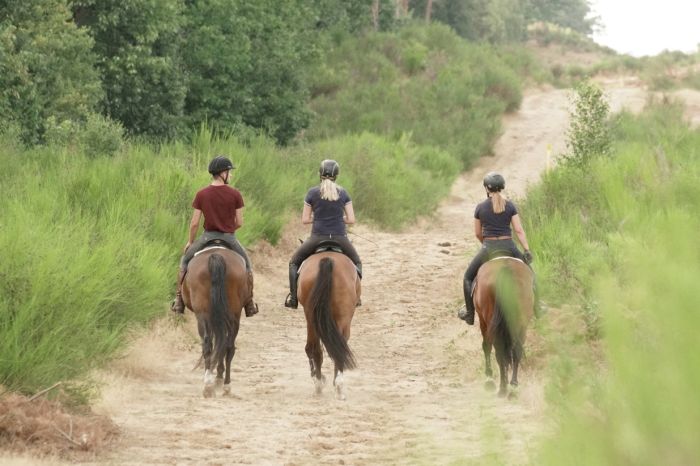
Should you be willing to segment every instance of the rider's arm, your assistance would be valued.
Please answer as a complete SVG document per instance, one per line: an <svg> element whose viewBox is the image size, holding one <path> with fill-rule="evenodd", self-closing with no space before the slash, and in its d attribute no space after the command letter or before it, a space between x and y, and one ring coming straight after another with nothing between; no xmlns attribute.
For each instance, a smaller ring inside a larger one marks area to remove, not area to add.
<svg viewBox="0 0 700 466"><path fill-rule="evenodd" d="M529 250L528 242L518 214L517 214L512 217L511 221L512 227L521 245L525 250Z"/></svg>
<svg viewBox="0 0 700 466"><path fill-rule="evenodd" d="M474 232L477 239L482 243L483 243L483 233L482 229L481 220L478 218L474 218Z"/></svg>
<svg viewBox="0 0 700 466"><path fill-rule="evenodd" d="M311 206L305 203L304 206L302 214L302 224L309 224L313 223L313 219Z"/></svg>
<svg viewBox="0 0 700 466"><path fill-rule="evenodd" d="M235 220L236 230L242 227L243 225L243 207L236 209L235 216Z"/></svg>
<svg viewBox="0 0 700 466"><path fill-rule="evenodd" d="M186 248L193 243L196 237L198 231L201 218L202 214L202 211L198 209L194 209L189 228L189 232L188 243Z"/></svg>
<svg viewBox="0 0 700 466"><path fill-rule="evenodd" d="M349 202L345 204L344 209L345 214L344 219L344 223L350 225L354 224L356 221L353 206L351 202Z"/></svg>

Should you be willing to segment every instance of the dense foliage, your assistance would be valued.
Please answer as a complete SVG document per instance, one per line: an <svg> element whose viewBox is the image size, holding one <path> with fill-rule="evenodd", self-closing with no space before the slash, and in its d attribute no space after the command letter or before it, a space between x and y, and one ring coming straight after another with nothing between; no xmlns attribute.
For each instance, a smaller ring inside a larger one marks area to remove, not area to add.
<svg viewBox="0 0 700 466"><path fill-rule="evenodd" d="M370 31L396 31L411 23L411 17L445 23L461 36L472 41L498 42L523 40L527 21L546 20L585 30L580 24L589 8L586 0L449 0L432 2L428 12L426 0L262 0L253 2L242 0L39 0L31 2L9 1L0 4L0 128L12 127L21 132L23 141L32 144L46 142L46 132L57 127L63 135L74 134L95 111L114 121L129 134L171 138L186 137L203 122L223 133L251 127L273 136L282 145L290 142L311 122L308 104L316 78L310 71L321 62L330 37L362 39ZM408 66L424 66L423 46L410 37L397 37L399 48L406 48Z"/></svg>
<svg viewBox="0 0 700 466"><path fill-rule="evenodd" d="M0 3L0 130L11 130L19 133L23 142L30 144L42 142L47 127L67 120L78 122L84 121L95 109L102 94L99 76L93 65L96 57L91 51L93 43L89 36L69 21L71 14L64 1L58 0L40 0L29 2L18 0L9 0Z"/></svg>

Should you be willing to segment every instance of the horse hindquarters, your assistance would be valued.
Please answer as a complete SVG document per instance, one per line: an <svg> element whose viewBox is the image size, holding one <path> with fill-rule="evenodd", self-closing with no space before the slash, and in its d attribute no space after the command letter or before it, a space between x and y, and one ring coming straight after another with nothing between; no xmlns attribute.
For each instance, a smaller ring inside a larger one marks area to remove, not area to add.
<svg viewBox="0 0 700 466"><path fill-rule="evenodd" d="M318 273L311 294L310 298L315 330L335 364L336 371L342 372L346 369L351 369L355 367L354 357L347 343L347 339L339 330L336 322L333 317L331 306L333 287L333 278L334 264L333 259L325 257L320 260Z"/></svg>

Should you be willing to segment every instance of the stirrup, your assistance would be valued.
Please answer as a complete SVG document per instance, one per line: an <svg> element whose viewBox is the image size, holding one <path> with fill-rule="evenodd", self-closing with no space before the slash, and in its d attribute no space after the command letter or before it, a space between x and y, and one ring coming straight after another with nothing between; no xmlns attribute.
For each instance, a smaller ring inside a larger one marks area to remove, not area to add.
<svg viewBox="0 0 700 466"><path fill-rule="evenodd" d="M285 307L293 309L297 309L298 307L298 300L295 296L293 299L291 293L289 293L284 303Z"/></svg>

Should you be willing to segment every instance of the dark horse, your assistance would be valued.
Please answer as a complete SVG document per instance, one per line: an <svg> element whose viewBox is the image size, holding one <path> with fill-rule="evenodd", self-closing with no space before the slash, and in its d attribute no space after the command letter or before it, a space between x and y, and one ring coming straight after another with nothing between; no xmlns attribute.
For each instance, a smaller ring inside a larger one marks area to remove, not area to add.
<svg viewBox="0 0 700 466"><path fill-rule="evenodd" d="M299 302L303 305L307 323L307 334L306 353L309 359L311 375L315 382L316 394L320 394L325 380L321 371L323 357L321 341L335 365L334 384L336 388L336 396L340 399L345 399L343 380L343 371L355 367L355 360L347 342L350 336L350 327L355 308L359 300L361 290L360 281L354 264L347 256L336 252L321 252L311 256L302 265L299 277L298 294Z"/></svg>
<svg viewBox="0 0 700 466"><path fill-rule="evenodd" d="M475 308L478 314L483 341L482 346L485 358L485 372L488 377L493 377L490 358L491 346L495 347L500 373L500 381L499 396L506 396L507 390L508 367L512 365L512 376L510 384L514 389L517 385L518 366L523 356L523 346L525 339L527 326L534 313L533 272L523 261L510 257L500 257L483 264L478 272L474 295Z"/></svg>
<svg viewBox="0 0 700 466"><path fill-rule="evenodd" d="M215 383L220 383L225 369L225 377L223 381L223 395L230 395L230 369L235 350L235 340L238 332L243 303L248 301L250 292L247 283L247 277L244 259L238 254L226 248L215 247L203 250L190 261L182 289L184 304L196 314L199 334L202 340L202 358L205 364L204 387L203 396L208 397L213 396ZM213 363L217 364L217 375L215 380L212 370Z"/></svg>

